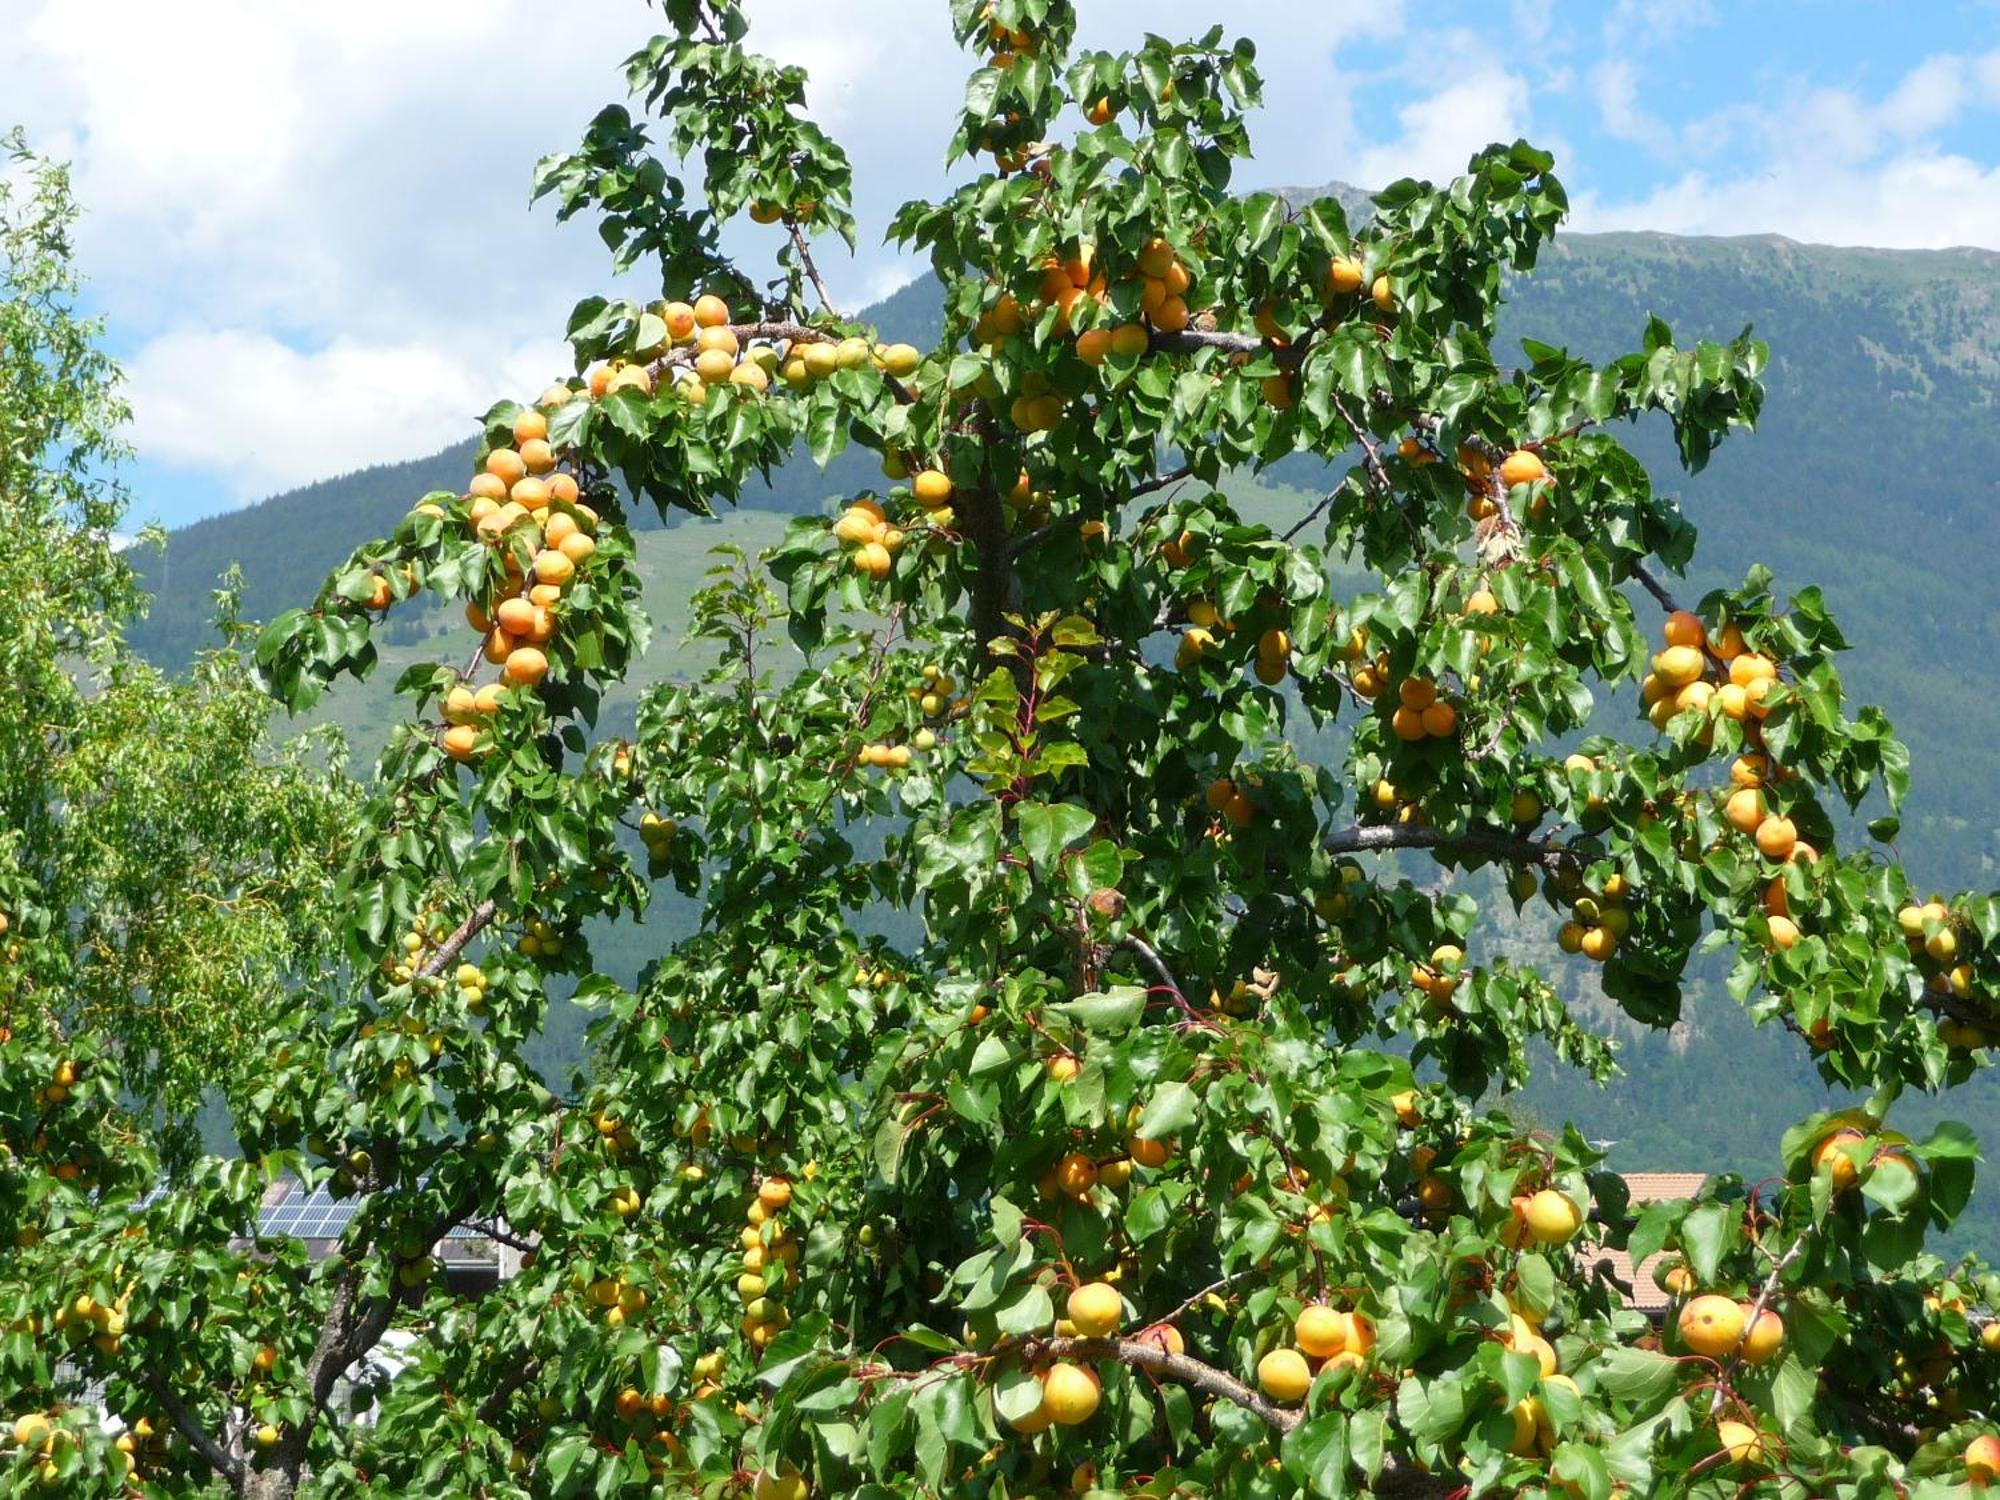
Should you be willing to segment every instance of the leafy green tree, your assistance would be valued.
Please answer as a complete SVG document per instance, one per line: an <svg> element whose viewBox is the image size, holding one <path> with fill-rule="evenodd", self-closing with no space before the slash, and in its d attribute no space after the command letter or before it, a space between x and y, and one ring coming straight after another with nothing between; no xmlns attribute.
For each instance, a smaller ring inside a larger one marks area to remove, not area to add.
<svg viewBox="0 0 2000 1500"><path fill-rule="evenodd" d="M120 1151L94 1188L32 1175L114 1114L116 1059L44 1036L8 1055L10 1225L36 1243L2 1277L18 1481L118 1489L105 1434L125 1423L138 1487L245 1494L1173 1494L1948 1495L1995 1472L1993 1277L1925 1254L1970 1193L1974 1140L1955 1126L1914 1142L1888 1123L1900 1092L1961 1083L1990 1037L2000 911L1987 895L1927 900L1852 808L1903 793L1907 759L1878 712L1846 709L1832 658L1846 644L1811 589L1781 598L1764 572L1683 610L1667 589L1695 536L1611 429L1658 413L1691 469L1758 413L1765 350L1749 337L1682 350L1656 321L1635 354L1597 366L1532 342L1513 365L1490 347L1504 272L1528 272L1566 207L1548 157L1523 143L1481 152L1451 185L1394 184L1358 233L1337 205L1230 191L1258 88L1252 47L1207 37L1083 54L1067 0L955 0L956 34L979 53L950 152L978 164L952 197L903 209L894 232L930 254L945 291L939 347L882 346L836 311L810 247L852 230L846 158L805 119L804 75L749 51L735 0L666 0L667 32L631 60L633 89L702 182L690 189L622 107L537 176L565 215L595 211L621 270L658 269L660 301L585 300L570 323L579 376L489 413L478 475L420 503L258 642L270 688L292 707L374 662L373 632L417 593L465 603L468 658L406 673L411 710L342 849L340 937L358 983L288 995L239 1126L242 1160L197 1162L158 1197ZM1698 944L1733 952L1736 994L1871 1103L1788 1132L1764 1182L1712 1181L1695 1201L1637 1206L1578 1133L1530 1134L1479 1101L1525 1078L1537 1047L1601 1074L1612 1059L1538 971L1494 952L1508 904L1546 904L1628 1014L1666 1026ZM646 646L624 501L701 513L803 442L821 461L852 445L881 456L884 483L759 561L724 557L693 614L718 663L705 681L652 694L631 744L592 737L599 695ZM637 917L656 879L700 897L705 920L628 991L592 971L586 922ZM1344 479L1282 534L1240 520L1217 483L1299 451L1350 459ZM327 1184L358 1206L335 1256L243 1239L276 1174ZM521 1273L474 1302L438 1287L432 1248L461 1224L519 1246ZM558 989L596 1012L588 1077L541 1079L526 1055ZM1621 1249L1675 1294L1664 1331L1630 1310L1600 1258ZM771 229L779 273L767 286L723 253L720 228L740 214ZM1294 715L1352 726L1336 763L1304 763L1281 732ZM1580 739L1602 694L1633 702L1643 733ZM55 1065L90 1102L28 1136ZM1335 566L1376 583L1335 598Z"/></svg>
<svg viewBox="0 0 2000 1500"><path fill-rule="evenodd" d="M231 1090L249 1069L284 987L333 959L335 840L359 809L348 783L325 768L325 747L304 739L273 752L264 739L272 708L233 647L204 654L187 680L171 682L127 650L121 628L141 604L118 532L126 501L116 477L125 412L114 364L96 347L98 324L75 316L69 237L76 214L64 171L29 154L18 136L0 141L10 171L0 182L0 481L10 544L0 551L0 677L10 709L0 727L0 1027L53 1039L69 1031L119 1050L123 1087L184 1124L208 1086Z"/></svg>

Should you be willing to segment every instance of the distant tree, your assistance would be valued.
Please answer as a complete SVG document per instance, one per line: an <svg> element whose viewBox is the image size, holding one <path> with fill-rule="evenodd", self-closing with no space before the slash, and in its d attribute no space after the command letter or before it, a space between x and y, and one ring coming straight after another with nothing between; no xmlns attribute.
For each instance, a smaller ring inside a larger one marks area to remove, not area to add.
<svg viewBox="0 0 2000 1500"><path fill-rule="evenodd" d="M1396 183L1358 234L1337 205L1229 192L1259 86L1249 43L1146 41L1133 53L1078 53L1068 0L955 0L956 35L981 52L949 150L992 166L894 222L944 284L940 346L883 345L835 311L810 245L852 231L847 160L804 116L804 73L749 52L736 0L664 0L669 30L631 60L633 86L703 182L694 194L621 107L537 175L565 216L596 209L619 271L658 265L660 301L586 300L569 325L580 376L493 410L467 490L431 495L259 639L260 669L293 708L375 662L374 632L420 593L465 607L464 657L404 673L412 705L346 838L337 931L358 981L281 996L236 1116L244 1159L198 1162L155 1199L139 1148L101 1160L120 1053L38 1027L5 1052L6 1224L28 1248L0 1268L17 1483L243 1494L1266 1495L1944 1495L2000 1474L1992 1276L1924 1253L1968 1198L1975 1142L1960 1126L1909 1141L1887 1123L1900 1091L1963 1082L1991 1034L2000 910L1989 896L1925 899L1881 848L1837 849L1832 800L1902 796L1907 758L1878 712L1848 716L1830 657L1846 643L1811 589L1779 601L1765 573L1683 609L1661 578L1691 556L1693 531L1606 429L1657 412L1692 469L1760 408L1761 344L1679 346L1656 320L1638 352L1598 367L1532 342L1516 367L1489 349L1504 271L1528 272L1566 207L1548 157L1524 144L1487 149L1448 187ZM1638 1209L1577 1132L1527 1133L1479 1101L1526 1078L1534 1047L1602 1073L1610 1058L1533 967L1498 956L1474 896L1403 875L1395 858L1495 871L1515 905L1545 904L1632 1018L1667 1025L1698 943L1731 951L1735 993L1871 1102L1787 1132L1768 1180ZM758 561L726 556L692 610L715 671L648 697L630 743L590 733L601 694L648 644L621 495L700 514L802 443L821 461L851 445L879 455L885 482ZM653 876L700 897L705 920L628 991L592 970L584 923L638 914ZM313 1265L289 1242L238 1244L269 1181L289 1172L356 1202L337 1255ZM1352 465L1284 534L1240 520L1216 483L1301 450ZM432 1247L462 1224L523 1246L522 1274L474 1303L439 1288ZM596 1015L591 1074L548 1081L528 1062L559 976ZM1606 1247L1660 1265L1675 1302L1663 1333L1628 1308L1599 1261ZM1355 724L1343 764L1304 764L1281 735L1294 713ZM768 288L720 249L737 215L772 227L780 273ZM1602 689L1635 693L1651 734L1577 743ZM399 1323L408 1336L355 1408L336 1389ZM131 1475L109 1459L93 1392L130 1434ZM1334 562L1380 585L1333 598ZM84 1152L95 1186L50 1170Z"/></svg>
<svg viewBox="0 0 2000 1500"><path fill-rule="evenodd" d="M98 324L76 316L70 236L76 213L65 171L30 154L18 135L0 140L8 168L0 177L0 490L9 540L0 558L0 809L0 1026L30 1051L6 1059L9 1079L31 1055L52 1066L66 1034L85 1050L116 1049L123 1089L167 1109L180 1127L209 1086L228 1091L247 1074L293 975L324 970L339 957L332 880L339 863L338 834L359 811L353 788L325 765L325 748L305 739L274 751L264 736L273 710L233 647L206 653L186 680L170 681L127 650L121 628L141 605L118 531L126 498L116 478L126 414L116 368L97 346Z"/></svg>

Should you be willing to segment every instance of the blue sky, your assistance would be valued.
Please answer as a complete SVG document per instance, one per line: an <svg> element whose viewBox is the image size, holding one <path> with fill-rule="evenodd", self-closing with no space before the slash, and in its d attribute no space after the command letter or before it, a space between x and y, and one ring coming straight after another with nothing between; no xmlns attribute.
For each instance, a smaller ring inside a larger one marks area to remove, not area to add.
<svg viewBox="0 0 2000 1500"><path fill-rule="evenodd" d="M591 231L527 209L526 182L535 157L564 145L619 87L619 65L658 18L637 0L580 0L552 27L540 0L348 0L337 8L280 0L0 0L0 28L14 52L0 123L22 122L40 147L72 159L90 216L80 241L85 270L132 380L136 514L177 525L322 476L429 452L462 435L494 396L535 390L563 363L558 334L571 303L604 285L604 259ZM1251 183L1384 182L1398 175L1448 176L1484 141L1524 135L1557 152L1579 229L1650 228L1682 233L1777 233L1827 243L2000 248L2000 0L1369 0L1080 0L1087 44L1122 46L1143 28L1185 36L1216 20L1259 41L1268 84ZM943 188L939 146L963 76L939 0L748 0L759 45L812 70L814 109L854 157L865 236L859 256L831 266L841 301L860 306L915 271L878 240L896 204ZM774 231L745 229L742 251L765 256Z"/></svg>

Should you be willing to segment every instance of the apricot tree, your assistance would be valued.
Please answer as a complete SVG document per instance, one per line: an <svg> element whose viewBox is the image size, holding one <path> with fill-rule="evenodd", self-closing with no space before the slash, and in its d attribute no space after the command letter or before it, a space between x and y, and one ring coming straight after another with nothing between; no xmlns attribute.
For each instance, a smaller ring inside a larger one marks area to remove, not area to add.
<svg viewBox="0 0 2000 1500"><path fill-rule="evenodd" d="M1207 1494L1941 1495L1996 1474L1994 1278L1925 1251L1968 1201L1975 1143L1957 1126L1912 1141L1889 1123L1898 1094L1969 1078L1996 1022L2000 906L1916 891L1891 843L1908 760L1878 711L1848 712L1832 658L1846 643L1812 589L1781 597L1767 573L1685 606L1669 591L1695 533L1613 434L1638 419L1669 424L1690 470L1758 414L1765 349L1749 337L1684 348L1655 320L1635 353L1599 366L1543 344L1492 348L1505 277L1530 272L1566 208L1549 157L1522 143L1485 150L1449 185L1393 184L1364 216L1232 187L1259 86L1249 43L1146 41L1126 54L1079 52L1068 0L953 0L955 34L980 55L949 149L965 184L895 218L942 285L937 346L888 343L836 309L811 247L853 233L847 159L805 116L805 75L750 52L736 0L664 0L668 31L631 60L633 89L699 187L655 155L644 117L612 107L536 180L564 216L594 211L620 270L658 273L660 300L587 299L569 326L578 375L492 411L465 491L428 496L259 642L269 686L293 707L371 665L383 615L440 599L467 616L463 657L404 674L412 711L386 751L340 881L353 992L300 996L237 1118L243 1159L200 1162L155 1197L131 1173L0 1196L23 1251L2 1275L17 1478L118 1488L86 1389L125 1425L136 1486L247 1494ZM1773 1176L1639 1209L1578 1133L1529 1133L1488 1102L1542 1051L1602 1076L1614 1059L1543 971L1496 951L1505 926L1541 927L1637 1023L1671 1024L1699 947L1727 954L1729 991L1870 1101L1771 1142ZM602 698L645 649L630 509L702 513L799 448L879 454L883 478L761 559L723 558L692 614L712 670L645 696L630 743L593 733ZM61 1148L28 1133L53 1068L110 1113L118 1057L46 1037L8 1055L9 1182ZM635 918L660 879L699 899L702 921L628 989L592 969L589 924ZM334 1258L240 1239L275 1173L328 1184L360 1205ZM431 1247L457 1224L522 1246L522 1272L475 1302L436 1287ZM1320 500L1277 526L1244 515L1255 473L1298 453L1342 469ZM586 1072L544 1079L528 1051L562 989L597 1013ZM1675 1302L1656 1330L1601 1265L1607 1248L1654 1267ZM768 284L725 253L721 229L739 216L769 227L779 272ZM1299 719L1345 731L1317 764L1286 733ZM400 1326L395 1361L350 1376Z"/></svg>

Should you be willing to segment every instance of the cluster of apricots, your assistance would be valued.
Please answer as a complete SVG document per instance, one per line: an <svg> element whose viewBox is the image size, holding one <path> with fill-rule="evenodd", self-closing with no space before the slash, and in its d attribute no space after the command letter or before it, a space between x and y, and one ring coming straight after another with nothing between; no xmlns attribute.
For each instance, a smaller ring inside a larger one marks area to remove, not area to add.
<svg viewBox="0 0 2000 1500"><path fill-rule="evenodd" d="M1515 449L1502 456L1497 466L1483 450L1469 445L1459 449L1458 458L1461 477L1470 495L1466 508L1468 516L1478 523L1499 515L1501 497L1526 486L1528 501L1525 514L1538 519L1546 509L1554 481L1538 451L1526 448ZM1428 449L1415 439L1405 439L1398 452L1417 463L1433 461Z"/></svg>
<svg viewBox="0 0 2000 1500"><path fill-rule="evenodd" d="M776 340L743 338L725 299L707 292L692 301L663 301L648 309L664 327L664 338L653 348L638 351L636 358L613 360L591 370L584 388L597 400L626 388L650 397L655 391L655 369L673 377L672 391L690 406L704 405L711 390L728 384L763 394L780 378L793 390L804 390L841 370L873 367L897 379L913 374L922 361L919 350L908 344L875 345L865 338Z"/></svg>
<svg viewBox="0 0 2000 1500"><path fill-rule="evenodd" d="M1603 962L1611 957L1629 929L1630 915L1628 904L1631 895L1629 883L1623 875L1614 873L1606 877L1595 892L1583 890L1579 877L1565 871L1566 876L1577 885L1571 900L1571 915L1558 929L1558 943L1563 952L1582 955L1595 962Z"/></svg>
<svg viewBox="0 0 2000 1500"><path fill-rule="evenodd" d="M99 1302L88 1293L83 1293L57 1307L49 1323L55 1331L75 1340L91 1339L101 1354L112 1356L119 1352L126 1327L130 1293L129 1288L110 1303Z"/></svg>
<svg viewBox="0 0 2000 1500"><path fill-rule="evenodd" d="M889 523L882 505L872 497L864 496L850 503L835 521L832 529L837 540L853 548L849 561L855 570L878 581L887 577L893 568L893 557L905 544L907 532Z"/></svg>
<svg viewBox="0 0 2000 1500"><path fill-rule="evenodd" d="M1220 816L1228 825L1238 828L1248 827L1255 819L1256 811L1254 803L1234 778L1220 777L1210 782L1204 794L1204 800L1210 811Z"/></svg>
<svg viewBox="0 0 2000 1500"><path fill-rule="evenodd" d="M1397 683L1398 706L1391 712L1391 727L1398 739L1412 744L1427 738L1447 739L1455 736L1458 726L1458 715L1454 706L1439 696L1435 682L1422 677L1408 677Z"/></svg>
<svg viewBox="0 0 2000 1500"><path fill-rule="evenodd" d="M1714 1293L1692 1296L1679 1311L1674 1327L1680 1344L1691 1353L1715 1360L1738 1358L1748 1365L1761 1366L1776 1357L1785 1343L1786 1329L1781 1315L1772 1308ZM1665 1272L1666 1289L1680 1296L1688 1287L1688 1273L1683 1266Z"/></svg>
<svg viewBox="0 0 2000 1500"><path fill-rule="evenodd" d="M1777 667L1768 657L1749 651L1739 630L1732 623L1711 637L1699 617L1688 611L1675 611L1663 624L1665 647L1652 658L1651 670L1642 682L1641 698L1653 727L1663 731L1678 714L1691 711L1752 724L1769 713L1764 701L1777 680ZM1710 681L1711 666L1717 669L1718 681Z"/></svg>
<svg viewBox="0 0 2000 1500"><path fill-rule="evenodd" d="M446 723L440 746L453 760L470 761L481 752L482 724L500 711L503 689L536 687L550 670L544 647L555 635L564 590L595 551L596 512L582 502L576 476L558 469L558 456L548 440L548 412L570 401L576 393L559 384L546 391L537 407L521 411L513 426L513 445L490 449L467 489L468 520L479 539L503 553L508 592L498 600L472 601L466 609L467 622L482 638L483 659L500 668L499 682L476 689L462 683L449 690L441 709ZM517 559L514 541L524 535L531 544L531 562L524 567Z"/></svg>
<svg viewBox="0 0 2000 1500"><path fill-rule="evenodd" d="M645 1310L650 1300L644 1287L628 1282L622 1274L617 1276L600 1276L581 1287L591 1304L601 1310L607 1327L613 1330L623 1328L628 1319Z"/></svg>
<svg viewBox="0 0 2000 1500"><path fill-rule="evenodd" d="M1423 995L1434 1009L1441 1011L1449 1009L1461 978L1466 955L1461 947L1451 942L1435 946L1427 963L1413 964L1410 977L1412 986Z"/></svg>
<svg viewBox="0 0 2000 1500"><path fill-rule="evenodd" d="M1362 1368L1375 1342L1374 1324L1364 1312L1337 1309L1318 1302L1303 1307L1293 1322L1292 1345L1273 1348L1262 1356L1255 1369L1259 1387L1274 1401L1288 1405L1302 1400L1319 1373L1326 1369Z"/></svg>
<svg viewBox="0 0 2000 1500"><path fill-rule="evenodd" d="M1942 902L1934 898L1923 903L1907 905L1898 912L1898 925L1913 958L1925 973L1927 992L1941 1000L1967 1001L1975 998L1975 973L1970 959L1980 940L1977 931ZM1961 1016L1948 1015L1939 1022L1939 1034L1948 1046L1967 1049L1994 1044L1997 1035L1993 1028Z"/></svg>
<svg viewBox="0 0 2000 1500"><path fill-rule="evenodd" d="M666 858L679 831L677 822L673 819L649 810L641 814L639 825L640 838L651 859L658 861Z"/></svg>
<svg viewBox="0 0 2000 1500"><path fill-rule="evenodd" d="M1351 255L1336 255L1330 260L1324 289L1327 301L1337 303L1342 299L1360 296L1365 293L1380 312L1389 313L1395 311L1396 303L1393 289L1386 275L1378 274L1371 279L1361 258Z"/></svg>
<svg viewBox="0 0 2000 1500"><path fill-rule="evenodd" d="M764 1177L746 1211L746 1224L740 1235L743 1250L737 1291L745 1307L739 1330L755 1349L763 1350L791 1321L779 1297L799 1258L799 1243L783 1226L782 1215L792 1200L793 1186L787 1177L775 1174Z"/></svg>
<svg viewBox="0 0 2000 1500"><path fill-rule="evenodd" d="M450 933L450 923L437 906L428 904L413 920L411 927L402 935L397 947L390 950L381 961L380 970L396 983L408 983L418 975Z"/></svg>
<svg viewBox="0 0 2000 1500"><path fill-rule="evenodd" d="M42 1412L29 1412L16 1419L11 1430L16 1454L28 1458L28 1466L37 1487L55 1492L64 1485L61 1449L77 1442L77 1434ZM139 1416L113 1442L126 1482L135 1484L139 1458L164 1454L169 1438L152 1416Z"/></svg>
<svg viewBox="0 0 2000 1500"><path fill-rule="evenodd" d="M1819 1140L1812 1153L1811 1162L1816 1173L1823 1165L1828 1169L1835 1193L1847 1192L1859 1182L1862 1170L1860 1160L1865 1159L1870 1167L1886 1162L1895 1162L1914 1175L1918 1171L1915 1161L1901 1145L1902 1137L1879 1139L1851 1125L1841 1125Z"/></svg>

